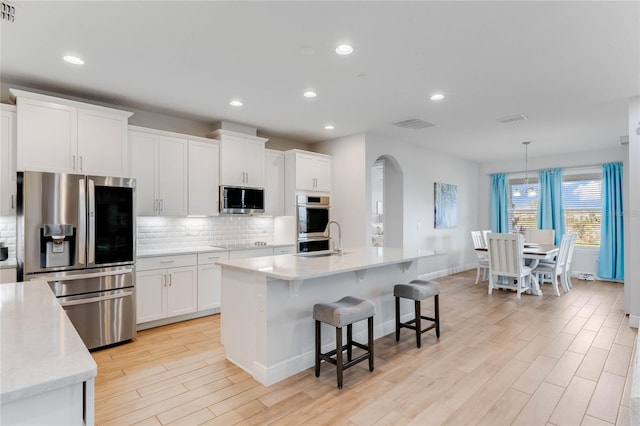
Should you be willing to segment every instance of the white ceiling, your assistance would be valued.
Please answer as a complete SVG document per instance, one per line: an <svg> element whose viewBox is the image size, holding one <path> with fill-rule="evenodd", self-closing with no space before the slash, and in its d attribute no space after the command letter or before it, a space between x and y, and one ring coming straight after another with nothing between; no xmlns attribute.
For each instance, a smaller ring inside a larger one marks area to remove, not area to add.
<svg viewBox="0 0 640 426"><path fill-rule="evenodd" d="M640 95L640 1L503 2L310 2L216 2L212 1L106 2L12 1L16 8L15 23L1 22L0 75L4 86L14 84L213 123L224 119L258 128L261 132L304 142L313 142L370 130L388 135L390 144L399 139L480 162L523 156L522 140L530 140L529 157L620 147L620 136L628 134L628 98ZM414 131L397 128L390 123L416 117L435 123L435 127ZM334 54L336 44L350 42L356 51L346 58ZM87 62L80 68L61 61L62 55L71 53L81 56ZM523 113L530 119L501 125L496 118ZM315 100L301 97L308 87L319 92ZM428 100L433 92L443 92L447 98L438 102ZM243 108L229 107L231 98L242 98ZM300 54L303 47L313 48L313 56ZM335 125L333 132L322 129L327 122Z"/></svg>

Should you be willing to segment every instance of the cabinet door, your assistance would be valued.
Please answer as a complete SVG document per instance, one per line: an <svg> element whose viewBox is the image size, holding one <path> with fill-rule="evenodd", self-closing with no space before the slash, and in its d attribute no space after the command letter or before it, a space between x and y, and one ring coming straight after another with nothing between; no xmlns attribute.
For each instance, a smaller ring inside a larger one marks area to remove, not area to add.
<svg viewBox="0 0 640 426"><path fill-rule="evenodd" d="M315 157L303 154L297 154L296 157L295 167L296 175L296 189L303 190L315 190L316 186L315 165Z"/></svg>
<svg viewBox="0 0 640 426"><path fill-rule="evenodd" d="M284 157L283 153L265 152L265 214L269 214L275 216L280 216L284 215Z"/></svg>
<svg viewBox="0 0 640 426"><path fill-rule="evenodd" d="M190 140L188 144L188 215L199 215L214 216L218 215L219 210L218 206L219 194L219 144L194 141Z"/></svg>
<svg viewBox="0 0 640 426"><path fill-rule="evenodd" d="M323 192L331 192L332 174L331 166L332 168L332 163L331 159L323 157L316 157L314 163L314 172L316 179L316 190Z"/></svg>
<svg viewBox="0 0 640 426"><path fill-rule="evenodd" d="M78 109L78 172L91 175L125 177L129 176L128 163L127 130L127 119L121 115L82 109Z"/></svg>
<svg viewBox="0 0 640 426"><path fill-rule="evenodd" d="M158 270L142 271L136 272L136 289L137 321L138 324L150 321L161 319L166 317L166 293L165 289L166 277L166 269Z"/></svg>
<svg viewBox="0 0 640 426"><path fill-rule="evenodd" d="M188 177L187 173L188 153L188 147L187 140L176 138L163 136L159 136L157 147L157 168L156 173L159 204L159 211L161 215L176 216L186 216L188 209L187 202L188 190L187 185Z"/></svg>
<svg viewBox="0 0 640 426"><path fill-rule="evenodd" d="M156 193L156 183L155 179L156 171L155 148L158 137L156 135L134 131L129 131L130 144L131 175L136 179L136 207L137 215L142 216L148 216L157 214L158 203Z"/></svg>
<svg viewBox="0 0 640 426"><path fill-rule="evenodd" d="M259 141L244 141L244 169L246 176L245 185L255 187L264 187L265 153L264 143Z"/></svg>
<svg viewBox="0 0 640 426"><path fill-rule="evenodd" d="M221 160L220 165L220 180L221 184L226 185L245 186L244 155L244 142L234 138L229 138L221 140L220 151L220 156Z"/></svg>
<svg viewBox="0 0 640 426"><path fill-rule="evenodd" d="M326 192L331 192L331 160L325 157L298 153L296 157L296 188L302 190L306 190Z"/></svg>
<svg viewBox="0 0 640 426"><path fill-rule="evenodd" d="M167 305L167 316L169 317L196 312L197 308L197 269L194 265L190 267L172 268L168 268Z"/></svg>
<svg viewBox="0 0 640 426"><path fill-rule="evenodd" d="M0 216L12 216L16 214L16 178L15 155L15 112L10 111L0 110Z"/></svg>
<svg viewBox="0 0 640 426"><path fill-rule="evenodd" d="M70 173L75 173L78 161L77 154L77 108L54 103L18 98L17 109L17 167L21 172L25 170Z"/></svg>
<svg viewBox="0 0 640 426"><path fill-rule="evenodd" d="M204 265L198 267L198 293L197 297L198 303L198 311L217 308L220 308L221 304L221 267L214 264Z"/></svg>

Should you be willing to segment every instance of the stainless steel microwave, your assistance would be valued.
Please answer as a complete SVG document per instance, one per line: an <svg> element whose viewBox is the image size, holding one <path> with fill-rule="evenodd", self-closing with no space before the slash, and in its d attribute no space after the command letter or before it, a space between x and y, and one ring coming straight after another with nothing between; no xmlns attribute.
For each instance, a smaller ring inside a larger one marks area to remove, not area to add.
<svg viewBox="0 0 640 426"><path fill-rule="evenodd" d="M220 185L220 212L224 214L257 214L264 213L264 188L259 188L241 187Z"/></svg>

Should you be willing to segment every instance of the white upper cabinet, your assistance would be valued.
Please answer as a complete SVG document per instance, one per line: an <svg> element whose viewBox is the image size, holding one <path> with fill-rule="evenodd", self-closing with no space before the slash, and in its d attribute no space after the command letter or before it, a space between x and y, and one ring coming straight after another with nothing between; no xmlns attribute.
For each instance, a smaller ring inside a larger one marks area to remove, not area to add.
<svg viewBox="0 0 640 426"><path fill-rule="evenodd" d="M129 139L132 177L136 178L137 208L137 214L143 216L155 215L178 216L186 216L188 211L187 201L188 197L188 140L170 136L164 132L130 126Z"/></svg>
<svg viewBox="0 0 640 426"><path fill-rule="evenodd" d="M201 141L189 140L188 145L188 215L199 215L214 216L219 214L218 202L219 198L219 143L212 141Z"/></svg>
<svg viewBox="0 0 640 426"><path fill-rule="evenodd" d="M305 191L330 192L332 185L332 157L327 155L297 150L292 150L286 152L287 170L291 171L290 176L295 176L295 189Z"/></svg>
<svg viewBox="0 0 640 426"><path fill-rule="evenodd" d="M280 151L269 150L265 150L265 214L269 215L278 216L284 215L284 190L285 186L284 178L285 176L284 153Z"/></svg>
<svg viewBox="0 0 640 426"><path fill-rule="evenodd" d="M15 153L15 122L16 118L15 107L2 104L0 111L0 216L11 216L16 214L16 176Z"/></svg>
<svg viewBox="0 0 640 426"><path fill-rule="evenodd" d="M264 187L265 183L264 171L265 163L265 144L268 139L229 131L220 129L210 133L208 137L216 139L220 141L220 184L224 185L254 187Z"/></svg>
<svg viewBox="0 0 640 426"><path fill-rule="evenodd" d="M17 90L10 89L11 94L16 97L17 111L17 169L21 171L27 170L51 172L78 173L107 176L129 176L128 157L127 122L132 113L114 109Z"/></svg>

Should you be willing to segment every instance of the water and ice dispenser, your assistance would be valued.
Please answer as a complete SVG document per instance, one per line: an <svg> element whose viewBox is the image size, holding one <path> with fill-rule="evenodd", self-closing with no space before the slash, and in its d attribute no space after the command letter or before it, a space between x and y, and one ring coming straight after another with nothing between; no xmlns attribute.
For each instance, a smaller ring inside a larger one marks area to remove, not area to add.
<svg viewBox="0 0 640 426"><path fill-rule="evenodd" d="M41 267L55 267L68 266L72 265L75 258L76 242L75 234L76 230L73 225L63 224L44 224L40 230L41 237L40 246Z"/></svg>

